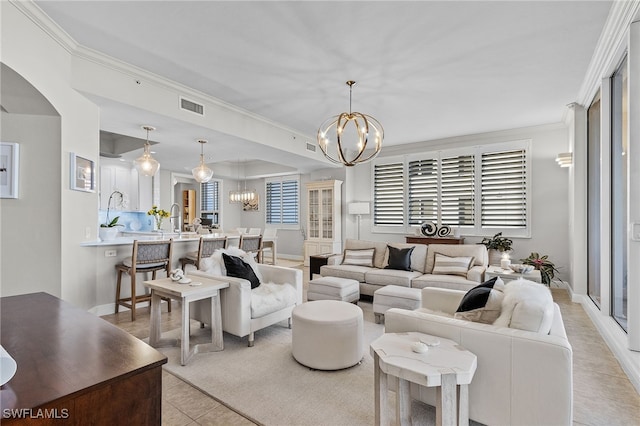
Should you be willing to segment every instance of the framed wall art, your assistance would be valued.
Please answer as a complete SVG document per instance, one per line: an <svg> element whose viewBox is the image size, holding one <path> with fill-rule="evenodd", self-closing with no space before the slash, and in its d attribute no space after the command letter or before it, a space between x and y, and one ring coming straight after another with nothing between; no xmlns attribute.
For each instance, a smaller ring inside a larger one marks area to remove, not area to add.
<svg viewBox="0 0 640 426"><path fill-rule="evenodd" d="M95 192L96 179L95 178L95 163L88 159L78 156L74 153L70 153L70 188L73 190L88 192Z"/></svg>
<svg viewBox="0 0 640 426"><path fill-rule="evenodd" d="M19 145L16 143L0 142L0 198L18 198L19 168Z"/></svg>

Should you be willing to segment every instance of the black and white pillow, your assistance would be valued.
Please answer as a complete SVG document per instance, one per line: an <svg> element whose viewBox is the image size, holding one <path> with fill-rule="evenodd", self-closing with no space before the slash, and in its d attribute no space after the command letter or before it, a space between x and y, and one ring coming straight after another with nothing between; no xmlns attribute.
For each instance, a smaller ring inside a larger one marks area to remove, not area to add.
<svg viewBox="0 0 640 426"><path fill-rule="evenodd" d="M464 296L453 318L463 319L470 321L492 324L500 315L501 311L501 306L504 295L503 290L505 285L500 277L495 277L469 290Z"/></svg>
<svg viewBox="0 0 640 426"><path fill-rule="evenodd" d="M439 253L435 253L435 260L432 274L447 275L457 275L466 277L469 270L474 261L474 257L450 257Z"/></svg>
<svg viewBox="0 0 640 426"><path fill-rule="evenodd" d="M403 248L398 248L388 245L388 264L384 269L389 269L411 271L411 254L415 247Z"/></svg>
<svg viewBox="0 0 640 426"><path fill-rule="evenodd" d="M245 279L250 281L252 289L256 288L260 285L260 281L256 275L252 267L247 263L243 261L240 257L227 255L226 253L222 253L223 258L226 270L228 276Z"/></svg>

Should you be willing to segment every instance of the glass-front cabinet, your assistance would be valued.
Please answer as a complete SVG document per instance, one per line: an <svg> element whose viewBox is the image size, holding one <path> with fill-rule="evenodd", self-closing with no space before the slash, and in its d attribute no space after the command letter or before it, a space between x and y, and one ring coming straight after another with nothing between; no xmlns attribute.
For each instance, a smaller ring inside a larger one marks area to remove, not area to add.
<svg viewBox="0 0 640 426"><path fill-rule="evenodd" d="M328 253L341 253L341 189L342 181L336 180L327 180L325 181L310 182L306 184L307 192L307 238L304 245L305 253L304 255L305 265L308 265L309 260L309 256L317 254Z"/></svg>

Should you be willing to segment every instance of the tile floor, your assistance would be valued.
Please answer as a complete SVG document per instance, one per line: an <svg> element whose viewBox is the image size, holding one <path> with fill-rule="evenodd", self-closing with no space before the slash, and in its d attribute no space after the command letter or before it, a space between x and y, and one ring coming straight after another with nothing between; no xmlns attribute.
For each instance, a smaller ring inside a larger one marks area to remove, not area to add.
<svg viewBox="0 0 640 426"><path fill-rule="evenodd" d="M598 333L580 304L572 303L567 292L561 289L553 289L554 300L560 305L568 336L574 350L574 425L627 426L640 425L640 397L622 370L619 364ZM256 424L237 413L220 402L212 398L167 372L163 372L162 424L169 425L250 425ZM114 324L138 338L146 338L149 334L149 315L148 308L142 308L138 310L137 320L132 324L128 310L118 314L103 316L104 319ZM173 313L163 315L163 329L177 328L180 323L180 308L174 305ZM304 268L305 288L308 278L308 268Z"/></svg>

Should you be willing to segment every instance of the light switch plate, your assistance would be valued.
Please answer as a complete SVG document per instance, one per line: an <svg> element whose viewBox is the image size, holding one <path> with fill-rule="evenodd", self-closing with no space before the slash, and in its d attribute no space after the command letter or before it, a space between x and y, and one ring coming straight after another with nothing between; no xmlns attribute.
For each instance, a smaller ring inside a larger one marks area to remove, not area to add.
<svg viewBox="0 0 640 426"><path fill-rule="evenodd" d="M631 239L634 241L640 241L640 223L636 222L632 223L632 232Z"/></svg>
<svg viewBox="0 0 640 426"><path fill-rule="evenodd" d="M115 250L105 250L105 257L115 257L117 255L117 251Z"/></svg>

